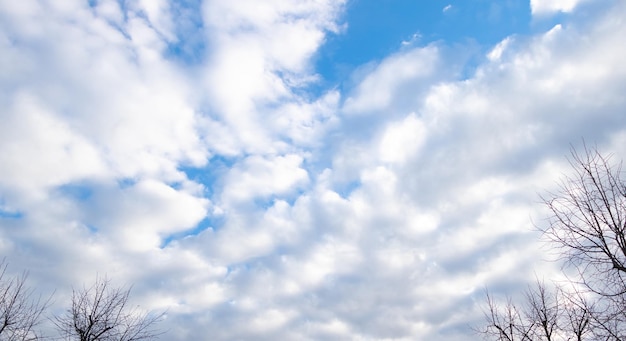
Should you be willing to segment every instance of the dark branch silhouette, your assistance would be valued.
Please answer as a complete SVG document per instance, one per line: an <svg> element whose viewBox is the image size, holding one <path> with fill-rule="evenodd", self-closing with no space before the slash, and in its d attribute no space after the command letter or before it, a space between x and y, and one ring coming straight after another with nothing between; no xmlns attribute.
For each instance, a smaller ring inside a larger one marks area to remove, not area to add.
<svg viewBox="0 0 626 341"><path fill-rule="evenodd" d="M551 213L547 226L543 231L555 247L561 249L564 260L578 271L581 282L590 290L604 296L623 295L626 291L624 277L626 273L626 184L622 179L621 163L611 163L611 156L605 157L595 149L585 148L582 154L572 151L570 161L575 173L562 179L557 193L550 193L542 198Z"/></svg>
<svg viewBox="0 0 626 341"><path fill-rule="evenodd" d="M582 297L570 294L559 287L550 288L544 282L537 280L535 284L528 287L524 294L524 299L521 305L516 305L509 296L504 304L498 302L487 292L487 308L484 313L486 324L483 328L475 330L489 340L508 341L536 341L541 340L550 341L573 340L581 341L589 339L592 334L590 319L590 306Z"/></svg>
<svg viewBox="0 0 626 341"><path fill-rule="evenodd" d="M3 259L0 263L0 340L15 341L25 341L38 340L42 338L41 334L35 329L40 322L43 314L49 304L50 299L42 300L41 296L35 297L32 289L26 286L26 281L28 276L28 272L23 272L21 275L12 277L7 274L7 264Z"/></svg>
<svg viewBox="0 0 626 341"><path fill-rule="evenodd" d="M127 306L129 302L130 289L112 287L110 281L106 279L96 279L95 284L91 287L73 291L71 308L63 315L55 318L54 322L64 338L68 340L87 341L135 341L156 339L162 333L155 329L155 325L165 314L156 314L144 313L138 310Z"/></svg>
<svg viewBox="0 0 626 341"><path fill-rule="evenodd" d="M582 153L572 150L569 162L573 169L572 175L563 177L557 190L541 197L550 212L546 226L542 231L553 248L559 251L566 267L575 270L575 277L570 279L567 291L561 287L549 288L541 281L527 291L524 304L519 309L510 299L504 304L499 304L487 294L486 327L479 330L488 340L626 340L626 183L623 179L622 164L613 162L612 157L603 155L596 149L585 146Z"/></svg>

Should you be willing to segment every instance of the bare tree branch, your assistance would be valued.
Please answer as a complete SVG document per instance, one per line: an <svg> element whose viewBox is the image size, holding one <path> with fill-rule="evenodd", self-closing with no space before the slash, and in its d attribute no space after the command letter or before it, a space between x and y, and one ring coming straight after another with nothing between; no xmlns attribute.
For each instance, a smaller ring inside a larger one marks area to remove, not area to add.
<svg viewBox="0 0 626 341"><path fill-rule="evenodd" d="M626 182L623 178L622 163L615 163L610 156L603 156L597 149L584 147L582 154L572 149L569 161L573 169L572 175L564 176L555 192L542 196L542 200L549 210L548 224L542 230L554 248L559 251L566 266L575 270L576 278L570 280L572 290L564 290L561 286L548 290L544 283L539 281L525 293L525 304L518 308L509 299L506 304L499 305L487 294L486 328L481 331L486 338L494 340L539 340L626 340Z"/></svg>
<svg viewBox="0 0 626 341"><path fill-rule="evenodd" d="M488 294L486 295L487 307L484 312L486 325L483 329L477 330L486 340L509 341L539 341L592 340L592 327L590 313L590 305L577 293L571 294L558 287L549 287L542 281L536 280L535 284L527 288L522 305L518 306L513 303L511 298L507 298L506 303L498 303Z"/></svg>
<svg viewBox="0 0 626 341"><path fill-rule="evenodd" d="M626 186L622 178L621 163L611 163L611 156L605 157L595 149L585 148L582 154L572 150L570 163L574 169L574 175L564 177L557 192L548 194L542 198L551 213L547 226L543 231L556 248L561 249L563 258L579 272L581 281L588 289L604 296L614 296L626 293L624 277L626 273Z"/></svg>
<svg viewBox="0 0 626 341"><path fill-rule="evenodd" d="M105 279L97 279L93 286L73 291L71 308L63 315L55 318L54 322L62 335L66 340L89 341L129 341L152 340L157 338L163 333L155 329L155 324L160 321L165 313L157 314L145 313L127 306L129 302L130 289L111 287L110 280Z"/></svg>
<svg viewBox="0 0 626 341"><path fill-rule="evenodd" d="M50 299L42 300L41 296L35 298L33 289L26 287L26 281L29 273L25 272L18 276L12 277L7 274L7 264L3 259L0 263L0 340L5 341L23 341L40 340L43 336L35 329L41 321L42 315L49 305Z"/></svg>

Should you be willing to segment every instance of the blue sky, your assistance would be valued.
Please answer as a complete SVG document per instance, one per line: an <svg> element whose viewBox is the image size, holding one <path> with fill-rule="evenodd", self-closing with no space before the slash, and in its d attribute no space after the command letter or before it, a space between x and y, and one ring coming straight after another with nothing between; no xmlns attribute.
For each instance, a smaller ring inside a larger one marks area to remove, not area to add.
<svg viewBox="0 0 626 341"><path fill-rule="evenodd" d="M625 4L612 0L453 1L363 0L262 0L4 1L0 1L0 251L13 273L29 270L29 283L42 295L56 292L52 312L65 309L72 288L93 282L98 274L107 274L116 284L133 284L133 303L147 309L168 310L162 325L169 340L478 340L469 326L481 322L485 287L500 295L520 293L537 276L557 281L563 275L532 225L546 222L537 194L552 190L561 175L570 171L565 155L584 140L615 156L626 155L626 105Z"/></svg>
<svg viewBox="0 0 626 341"><path fill-rule="evenodd" d="M348 3L341 19L348 25L342 34L331 36L328 42L320 48L320 53L325 57L319 63L328 68L340 66L344 63L354 67L373 61L379 60L392 53L408 43L423 45L435 42L449 44L474 42L482 46L490 46L512 34L523 34L528 32L531 24L530 5L527 1L511 1L505 2L479 1L469 2L390 0L383 1L356 1Z"/></svg>

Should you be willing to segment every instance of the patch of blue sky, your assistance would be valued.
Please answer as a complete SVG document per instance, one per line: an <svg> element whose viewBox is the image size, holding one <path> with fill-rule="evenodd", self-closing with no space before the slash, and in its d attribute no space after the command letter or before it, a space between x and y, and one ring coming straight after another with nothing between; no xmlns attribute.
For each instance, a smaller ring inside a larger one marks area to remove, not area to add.
<svg viewBox="0 0 626 341"><path fill-rule="evenodd" d="M24 217L24 216L23 212L17 211L5 206L0 205L0 219L20 219Z"/></svg>
<svg viewBox="0 0 626 341"><path fill-rule="evenodd" d="M262 208L263 210L267 210L274 206L278 201L282 201L288 204L288 205L293 206L299 197L306 193L306 190L301 189L294 192L281 195L274 195L254 198L253 202L255 207Z"/></svg>
<svg viewBox="0 0 626 341"><path fill-rule="evenodd" d="M180 62L185 65L198 65L202 63L206 57L207 43L202 15L202 0L182 0L170 2L172 17L175 28L174 28L177 39L169 42L168 47L165 54L167 58Z"/></svg>
<svg viewBox="0 0 626 341"><path fill-rule="evenodd" d="M339 84L348 78L355 68L366 63L379 61L406 46L424 46L434 42L450 46L467 44L471 46L482 46L475 53L483 54L503 39L511 35L529 33L532 28L532 19L528 0L489 1L485 0L466 1L462 0L431 0L427 1L405 0L354 0L348 3L343 20L348 25L344 33L329 36L326 43L319 51L316 68L328 84Z"/></svg>
<svg viewBox="0 0 626 341"><path fill-rule="evenodd" d="M116 21L110 20L105 19L109 25L113 27L122 34L125 38L130 40L131 38L127 31L118 23ZM119 0L117 2L122 13L124 23L128 18L128 14L126 9L127 7L125 1ZM88 5L93 9L95 14L97 6L101 4L101 0L88 0Z"/></svg>
<svg viewBox="0 0 626 341"><path fill-rule="evenodd" d="M224 224L224 216L207 216L194 227L190 229L180 232L166 236L161 244L160 248L165 248L173 242L177 240L181 240L187 238L196 236L205 231L209 229L216 229Z"/></svg>
<svg viewBox="0 0 626 341"><path fill-rule="evenodd" d="M0 197L0 219L4 218L5 219L19 219L23 217L24 213L13 207L11 207L8 203L7 205L6 199Z"/></svg>
<svg viewBox="0 0 626 341"><path fill-rule="evenodd" d="M166 58L179 62L184 65L198 65L204 61L206 48L206 40L202 15L202 0L179 0L169 2L169 11L172 16L175 38L168 40L167 48L164 53ZM129 8L127 2L123 0L117 0L118 3L124 17L125 22L128 18L128 12ZM131 39L125 29L115 22L109 20L109 25L114 27L128 39ZM96 0L89 0L88 3L90 7L94 8L98 6L100 1ZM133 14L148 20L146 13L141 11Z"/></svg>
<svg viewBox="0 0 626 341"><path fill-rule="evenodd" d="M88 231L92 233L96 233L98 232L98 228L94 225L88 224L86 225L85 226L85 227Z"/></svg>
<svg viewBox="0 0 626 341"><path fill-rule="evenodd" d="M334 189L335 192L345 199L349 198L352 193L357 189L361 187L362 183L359 181L351 181L342 184L336 185Z"/></svg>
<svg viewBox="0 0 626 341"><path fill-rule="evenodd" d="M91 198L94 192L93 186L87 183L77 182L73 182L56 187L56 192L62 196L71 198L78 201L85 201Z"/></svg>
<svg viewBox="0 0 626 341"><path fill-rule="evenodd" d="M240 158L238 157L230 157L219 155L215 155L203 167L183 166L179 167L178 169L186 174L188 179L204 185L206 192L206 196L210 198L214 193L219 192L222 180L224 176L234 165Z"/></svg>
<svg viewBox="0 0 626 341"><path fill-rule="evenodd" d="M124 189L132 187L137 183L137 180L133 178L119 178L121 179L117 179L117 185L118 185L120 189Z"/></svg>

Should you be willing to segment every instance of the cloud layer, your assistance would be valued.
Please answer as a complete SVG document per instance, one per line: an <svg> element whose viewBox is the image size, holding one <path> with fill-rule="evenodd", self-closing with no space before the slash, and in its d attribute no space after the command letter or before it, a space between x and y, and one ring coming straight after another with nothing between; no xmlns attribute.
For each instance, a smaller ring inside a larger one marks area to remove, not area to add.
<svg viewBox="0 0 626 341"><path fill-rule="evenodd" d="M465 340L473 337L468 325L480 320L484 286L500 291L522 289L534 273L552 275L557 265L541 261L546 253L531 224L543 222L537 193L551 188L568 166L564 156L583 139L619 156L625 152L626 122L623 118L626 84L625 7L621 2L599 1L587 17L577 16L578 2L531 1L532 13L571 12L571 19L533 36L510 36L483 55L469 76L446 42L401 47L385 58L354 71L352 86L315 90L322 76L314 69L316 54L330 34L342 34L343 1L212 1L199 2L135 1L53 2L32 0L16 3L0 2L0 117L0 254L6 256L12 270L30 269L30 281L43 293L57 292L54 309L62 309L71 287L92 282L97 274L107 274L118 283L133 283L135 301L144 308L167 309L167 340L263 340L410 339Z"/></svg>

